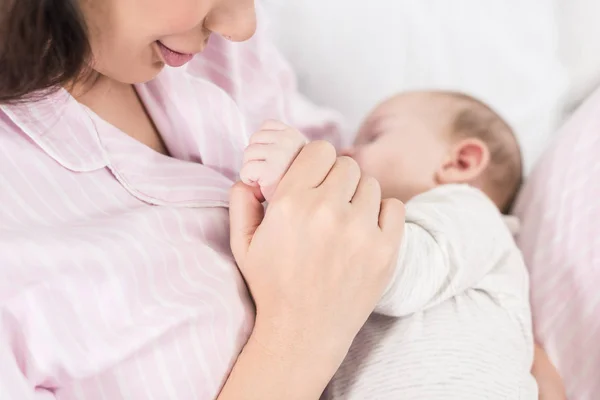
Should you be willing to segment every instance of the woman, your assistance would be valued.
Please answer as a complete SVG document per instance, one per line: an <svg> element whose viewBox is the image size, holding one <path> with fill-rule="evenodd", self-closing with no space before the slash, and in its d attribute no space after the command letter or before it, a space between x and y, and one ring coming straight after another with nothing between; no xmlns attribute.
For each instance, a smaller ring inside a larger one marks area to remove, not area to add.
<svg viewBox="0 0 600 400"><path fill-rule="evenodd" d="M266 214L245 186L236 185L227 201L248 135L266 118L284 119L315 138L326 136L335 139L335 119L301 100L295 90L293 73L259 33L241 47L228 42L250 39L256 27L252 0L46 0L0 0L0 263L3 274L0 285L0 399L317 399L387 284L394 250L401 237L402 204L381 199L376 181L363 176L349 159L336 159L334 148L319 141L306 147L295 162ZM231 247L253 297L256 311L230 253L227 206L231 216Z"/></svg>
<svg viewBox="0 0 600 400"><path fill-rule="evenodd" d="M266 118L285 119L316 135L334 127L304 103L298 105L290 71L258 36L241 48L226 41L244 41L255 33L255 14L253 0L0 0L0 266L0 399L317 399L341 362L351 342L386 287L395 250L401 236L403 210L400 202L381 200L377 181L361 176L357 165L349 159L337 159L333 146L320 142L312 143L299 155L263 219L263 208L245 186L235 185L228 205L228 198L249 132ZM231 215L231 247L252 295L257 313L231 256L227 207ZM191 59L203 50L213 34L206 56ZM303 125L300 114L313 119Z"/></svg>

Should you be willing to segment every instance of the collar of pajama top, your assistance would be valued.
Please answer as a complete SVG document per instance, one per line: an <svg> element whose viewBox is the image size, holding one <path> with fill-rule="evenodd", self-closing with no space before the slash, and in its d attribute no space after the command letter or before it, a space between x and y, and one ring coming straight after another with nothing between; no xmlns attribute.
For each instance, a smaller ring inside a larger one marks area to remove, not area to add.
<svg viewBox="0 0 600 400"><path fill-rule="evenodd" d="M149 204L190 207L227 206L228 190L235 180L241 161L240 157L247 142L246 128L239 110L231 98L213 83L173 70L167 70L156 80L146 84L137 86L137 91L161 135L172 157L164 156L141 144L100 118L87 108L78 103L64 90L41 101L21 106L3 106L2 109L12 123L54 161L71 172L82 173L108 169L120 184L135 197Z"/></svg>
<svg viewBox="0 0 600 400"><path fill-rule="evenodd" d="M173 158L160 155L99 118L63 91L36 102L0 108L0 166L11 173L0 173L0 323L0 398L29 399L210 399L216 396L252 328L253 313L249 297L229 251L227 207L228 192L236 177L248 136L244 120L236 104L219 86L180 70L167 69L154 81L136 88Z"/></svg>

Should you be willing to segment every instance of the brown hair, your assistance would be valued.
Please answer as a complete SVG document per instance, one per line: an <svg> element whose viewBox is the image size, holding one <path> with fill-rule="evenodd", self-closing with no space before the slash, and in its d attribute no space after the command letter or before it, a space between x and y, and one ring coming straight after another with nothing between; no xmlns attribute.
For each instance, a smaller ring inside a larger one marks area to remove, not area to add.
<svg viewBox="0 0 600 400"><path fill-rule="evenodd" d="M78 4L78 0L0 0L0 103L11 103L26 100L37 94L44 94L76 80L86 68L90 50L85 22Z"/></svg>
<svg viewBox="0 0 600 400"><path fill-rule="evenodd" d="M460 109L453 122L453 132L459 136L479 138L488 146L490 153L490 164L485 173L484 178L490 186L490 190L494 193L494 198L502 212L508 213L512 207L523 181L523 173L522 158L517 139L511 127L489 106L481 101L463 93L448 92L448 95L463 102L464 106Z"/></svg>

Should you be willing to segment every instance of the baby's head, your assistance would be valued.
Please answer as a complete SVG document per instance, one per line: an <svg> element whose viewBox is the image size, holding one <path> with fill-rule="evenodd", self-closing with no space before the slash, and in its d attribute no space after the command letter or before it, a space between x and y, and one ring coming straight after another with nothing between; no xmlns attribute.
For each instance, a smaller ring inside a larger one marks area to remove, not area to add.
<svg viewBox="0 0 600 400"><path fill-rule="evenodd" d="M487 105L467 95L451 92L412 92L397 96L379 105L365 121L352 148L347 153L355 158L365 172L379 180L384 196L397 198L405 202L417 195L444 184L465 183L481 189L505 212L509 209L522 182L522 164L519 146L510 126Z"/></svg>

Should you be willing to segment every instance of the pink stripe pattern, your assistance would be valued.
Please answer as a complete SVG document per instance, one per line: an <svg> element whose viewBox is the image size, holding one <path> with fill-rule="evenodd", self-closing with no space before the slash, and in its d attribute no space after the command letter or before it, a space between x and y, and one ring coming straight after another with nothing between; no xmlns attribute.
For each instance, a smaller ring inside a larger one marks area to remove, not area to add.
<svg viewBox="0 0 600 400"><path fill-rule="evenodd" d="M107 123L62 91L36 102L0 107L0 399L23 400L215 399L253 326L254 314L249 295L229 250L228 193L237 176L250 133L265 119L279 119L302 130L313 139L325 136L339 142L339 116L311 105L297 93L294 73L260 31L251 41L237 45L214 36L207 50L184 69L166 69L156 80L136 87L173 157L161 156Z"/></svg>
<svg viewBox="0 0 600 400"><path fill-rule="evenodd" d="M600 90L589 99L563 128L554 144L547 151L525 186L517 205L517 213L522 222L519 244L524 254L531 275L531 299L536 337L542 343L563 377L570 400L594 400L600 397L600 292L598 288L600 281L600 172Z"/></svg>

